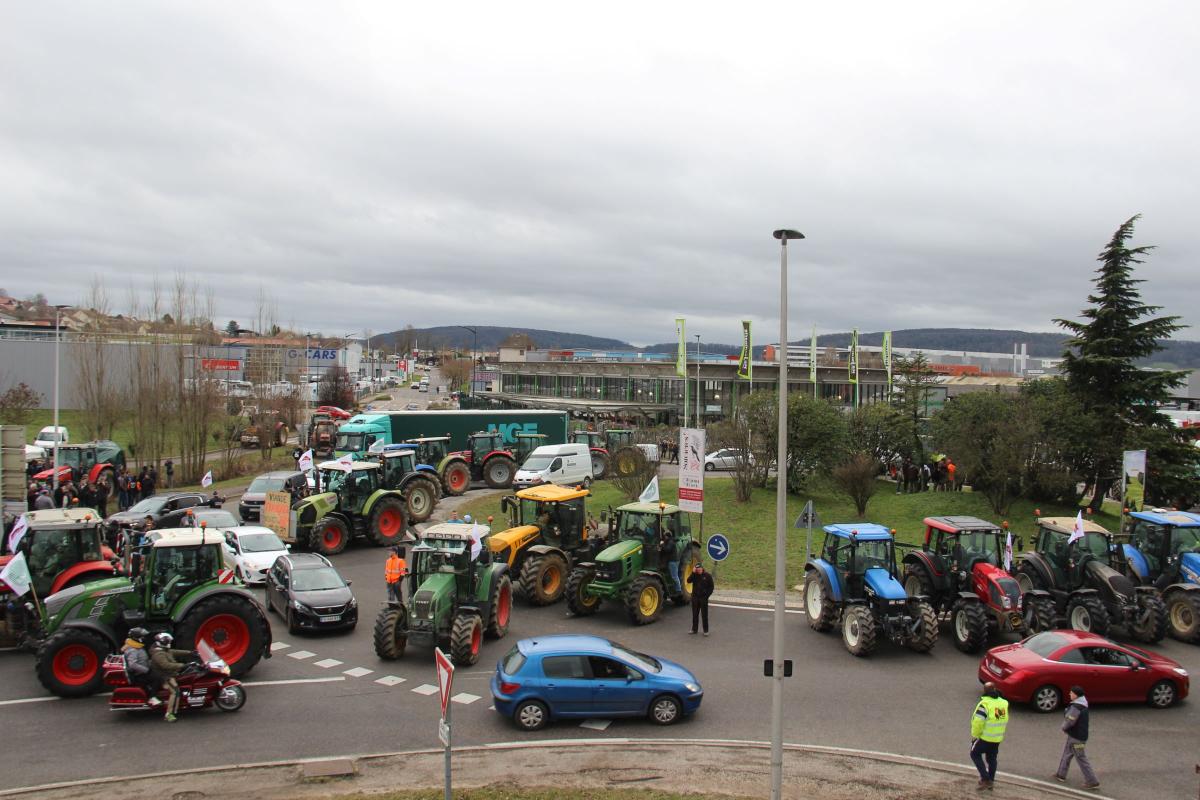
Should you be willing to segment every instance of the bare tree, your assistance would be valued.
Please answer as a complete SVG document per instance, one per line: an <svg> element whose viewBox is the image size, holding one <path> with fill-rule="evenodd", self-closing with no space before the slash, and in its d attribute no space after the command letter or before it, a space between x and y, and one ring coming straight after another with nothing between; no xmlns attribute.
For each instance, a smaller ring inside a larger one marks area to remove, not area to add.
<svg viewBox="0 0 1200 800"><path fill-rule="evenodd" d="M103 283L98 276L93 276L83 305L90 312L90 319L78 334L70 353L76 372L87 436L91 438L107 439L112 437L113 429L121 415L123 404L123 392L114 375L110 346L114 330L110 323L111 315L110 301Z"/></svg>
<svg viewBox="0 0 1200 800"><path fill-rule="evenodd" d="M173 380L170 388L178 414L177 437L179 448L178 469L182 483L190 483L198 480L205 470L210 433L219 428L224 416L218 382L209 371L203 369L203 358L207 348L220 341L211 324L215 301L210 288L202 292L181 273L176 273L171 300L173 321L167 333L173 348Z"/></svg>
<svg viewBox="0 0 1200 800"><path fill-rule="evenodd" d="M852 454L841 464L832 469L832 482L838 490L849 497L854 504L859 518L863 517L870 500L878 487L877 482L879 463L870 453L860 451Z"/></svg>

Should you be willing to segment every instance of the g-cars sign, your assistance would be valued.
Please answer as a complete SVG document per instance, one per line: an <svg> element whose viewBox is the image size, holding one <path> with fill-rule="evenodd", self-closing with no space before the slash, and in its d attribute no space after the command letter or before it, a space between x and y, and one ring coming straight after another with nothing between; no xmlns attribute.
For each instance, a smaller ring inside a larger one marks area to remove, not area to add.
<svg viewBox="0 0 1200 800"><path fill-rule="evenodd" d="M323 364L330 365L336 363L339 359L339 350L335 349L314 347L307 350L307 360L313 365L319 366ZM288 361L301 362L305 360L305 350L302 348L290 348L287 353Z"/></svg>

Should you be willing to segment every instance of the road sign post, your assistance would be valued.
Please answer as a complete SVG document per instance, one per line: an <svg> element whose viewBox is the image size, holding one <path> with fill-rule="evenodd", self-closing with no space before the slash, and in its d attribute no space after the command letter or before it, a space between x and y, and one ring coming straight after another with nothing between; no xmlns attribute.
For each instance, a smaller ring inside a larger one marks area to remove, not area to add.
<svg viewBox="0 0 1200 800"><path fill-rule="evenodd" d="M725 560L728 556L730 552L730 545L727 537L721 534L714 534L708 539L706 547L709 556L712 561L717 562Z"/></svg>
<svg viewBox="0 0 1200 800"><path fill-rule="evenodd" d="M435 648L435 660L442 714L438 728L439 739L444 744L444 800L452 800L451 765L451 710L449 703L453 677L454 667L450 660L440 648Z"/></svg>
<svg viewBox="0 0 1200 800"><path fill-rule="evenodd" d="M811 498L806 504L800 515L797 519L794 527L798 529L803 526L807 526L806 547L806 563L811 557L811 549L812 533L814 526L820 527L820 520L815 511Z"/></svg>

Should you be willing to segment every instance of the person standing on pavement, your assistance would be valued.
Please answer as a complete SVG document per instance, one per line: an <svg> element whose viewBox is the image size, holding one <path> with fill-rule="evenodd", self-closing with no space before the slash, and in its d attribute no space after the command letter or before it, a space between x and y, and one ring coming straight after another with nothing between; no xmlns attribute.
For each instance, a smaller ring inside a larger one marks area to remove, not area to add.
<svg viewBox="0 0 1200 800"><path fill-rule="evenodd" d="M983 688L983 695L976 706L971 719L971 742L970 755L980 777L976 790L992 790L997 769L999 748L1004 738L1009 716L1008 711L1008 701L1003 698L994 683L986 682Z"/></svg>
<svg viewBox="0 0 1200 800"><path fill-rule="evenodd" d="M403 601L402 580L407 572L406 563L404 557L405 549L397 545L392 550L385 564L385 579L387 586L387 594L389 603L399 603Z"/></svg>
<svg viewBox="0 0 1200 800"><path fill-rule="evenodd" d="M702 621L704 637L709 636L709 600L715 588L713 576L706 572L701 564L697 562L694 567L692 573L687 579L691 586L691 598L692 624L690 634L697 634L698 622Z"/></svg>
<svg viewBox="0 0 1200 800"><path fill-rule="evenodd" d="M167 459L164 464L166 479L166 488L173 489L174 465L172 459Z"/></svg>
<svg viewBox="0 0 1200 800"><path fill-rule="evenodd" d="M1086 744L1089 736L1089 707L1083 688L1077 685L1070 688L1069 695L1070 702L1065 713L1064 723L1061 728L1067 737L1057 771L1054 776L1059 782L1065 782L1072 758L1078 762L1084 781L1084 789L1098 789L1100 784L1085 751Z"/></svg>
<svg viewBox="0 0 1200 800"><path fill-rule="evenodd" d="M107 505L110 494L110 487L107 478L103 476L96 482L95 497L95 506L101 519L107 517Z"/></svg>

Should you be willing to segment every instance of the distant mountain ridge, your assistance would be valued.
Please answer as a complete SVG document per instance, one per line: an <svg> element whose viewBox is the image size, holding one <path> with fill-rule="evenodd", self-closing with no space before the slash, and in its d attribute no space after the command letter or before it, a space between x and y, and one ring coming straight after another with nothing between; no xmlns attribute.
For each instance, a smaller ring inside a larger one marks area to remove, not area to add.
<svg viewBox="0 0 1200 800"><path fill-rule="evenodd" d="M524 334L530 337L538 349L639 350L634 345L620 340L574 333L517 327L495 326L469 326L477 330L477 338L471 331L458 326L450 325L398 331L382 334L379 338L396 345L406 336L414 338L419 348L432 349L439 347L470 348L474 346L480 350L495 351L506 339L515 334Z"/></svg>

